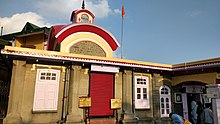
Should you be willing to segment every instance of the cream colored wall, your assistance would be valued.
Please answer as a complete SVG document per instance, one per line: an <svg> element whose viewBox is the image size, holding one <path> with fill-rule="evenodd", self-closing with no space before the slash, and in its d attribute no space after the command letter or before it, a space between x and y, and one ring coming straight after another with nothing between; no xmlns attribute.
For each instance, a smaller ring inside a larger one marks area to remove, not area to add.
<svg viewBox="0 0 220 124"><path fill-rule="evenodd" d="M82 68L82 66L74 65L73 65L71 70L71 74L69 90L69 96L68 111L67 122L65 123L82 123L83 121L83 109L81 108L79 108L79 104L78 103L79 97L86 96L88 96L89 92L89 79L88 68Z"/></svg>
<svg viewBox="0 0 220 124"><path fill-rule="evenodd" d="M217 74L218 73L204 73L202 74L196 74L188 75L178 76L172 77L172 83L173 81L172 85L174 86L183 82L192 81L202 82L208 84L214 84L216 82Z"/></svg>
<svg viewBox="0 0 220 124"><path fill-rule="evenodd" d="M12 80L11 81L10 93L8 105L8 112L5 119L4 120L4 124L19 123L56 123L61 117L62 108L63 88L64 80L63 80L65 72L63 67L59 66L38 65L34 66L31 64L27 64L25 61L15 60L13 62ZM39 68L54 69L61 70L61 75L59 87L58 104L57 112L49 112L45 111L43 112L35 113L32 111L33 107L34 96L36 77L38 67Z"/></svg>
<svg viewBox="0 0 220 124"><path fill-rule="evenodd" d="M106 53L106 57L110 57L111 59L113 51L112 50L108 43L102 38L99 36L93 33L85 32L78 32L80 33L75 33L71 35L70 35L62 41L60 51L62 52L69 53L70 49L70 47L74 45L74 44L79 42L82 41L90 41L95 43L101 47L105 52Z"/></svg>
<svg viewBox="0 0 220 124"><path fill-rule="evenodd" d="M114 89L114 98L117 98L122 100L122 96L123 98L122 93L122 72L118 72L120 73L116 73L115 76L115 80L114 84L115 82ZM119 116L122 112L122 108L120 109L118 109Z"/></svg>

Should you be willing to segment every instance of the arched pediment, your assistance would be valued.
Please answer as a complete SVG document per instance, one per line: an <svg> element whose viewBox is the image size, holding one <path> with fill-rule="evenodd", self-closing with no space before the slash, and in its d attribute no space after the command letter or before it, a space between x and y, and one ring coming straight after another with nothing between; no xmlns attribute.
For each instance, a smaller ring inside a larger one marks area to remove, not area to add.
<svg viewBox="0 0 220 124"><path fill-rule="evenodd" d="M73 24L69 25L64 28L57 33L55 37L58 39L58 42L62 43L67 37L75 33L86 32L94 33L95 34L99 36L103 39L104 39L104 41L108 43L112 50L113 51L114 51L120 46L116 39L115 39L113 35L104 29L100 27L93 24Z"/></svg>

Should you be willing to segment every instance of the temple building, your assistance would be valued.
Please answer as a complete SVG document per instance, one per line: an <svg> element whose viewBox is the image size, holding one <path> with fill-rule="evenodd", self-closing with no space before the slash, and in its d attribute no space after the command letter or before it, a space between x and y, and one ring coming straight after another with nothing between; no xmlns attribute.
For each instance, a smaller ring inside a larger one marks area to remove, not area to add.
<svg viewBox="0 0 220 124"><path fill-rule="evenodd" d="M125 123L137 123L170 124L169 113L173 112L177 113L190 120L191 114L191 102L193 98L204 103L211 103L214 108L218 101L209 95L207 95L207 86L220 84L220 58L213 58L205 60L177 64L173 65L132 60L114 58L112 53L120 47L120 45L116 38L107 30L95 24L95 15L86 8L83 0L82 8L78 10L74 10L71 15L70 24L62 25L55 25L50 28L37 26L28 22L21 32L0 36L0 96L0 118L4 124L18 123L63 123L70 124L74 123L111 124L121 121ZM219 112L215 112L215 121L218 121Z"/></svg>

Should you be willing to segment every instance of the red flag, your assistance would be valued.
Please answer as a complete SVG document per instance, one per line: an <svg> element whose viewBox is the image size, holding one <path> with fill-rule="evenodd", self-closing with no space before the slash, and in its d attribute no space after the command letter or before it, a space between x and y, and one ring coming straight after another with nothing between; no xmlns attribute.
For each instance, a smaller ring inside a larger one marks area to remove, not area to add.
<svg viewBox="0 0 220 124"><path fill-rule="evenodd" d="M122 6L122 16L124 16L125 15L124 6L123 4Z"/></svg>

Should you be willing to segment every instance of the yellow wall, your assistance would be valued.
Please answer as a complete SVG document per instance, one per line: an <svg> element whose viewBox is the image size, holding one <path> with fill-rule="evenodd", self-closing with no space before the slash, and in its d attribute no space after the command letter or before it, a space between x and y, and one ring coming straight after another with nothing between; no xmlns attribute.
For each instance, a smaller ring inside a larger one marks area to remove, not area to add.
<svg viewBox="0 0 220 124"><path fill-rule="evenodd" d="M188 75L178 76L172 77L172 83L173 81L172 85L174 86L183 82L193 81L202 82L208 84L214 84L216 81L217 73L206 73L202 74L198 74Z"/></svg>
<svg viewBox="0 0 220 124"><path fill-rule="evenodd" d="M21 45L29 45L27 46L32 45L33 45L37 48L35 49L43 50L44 48L44 34L36 34L38 35L34 35L22 37L17 37L15 41L15 46L17 47L21 47ZM25 41L26 39L26 43Z"/></svg>
<svg viewBox="0 0 220 124"><path fill-rule="evenodd" d="M15 60L13 62L13 70L11 82L10 93L8 105L8 110L6 118L4 119L4 123L6 124L31 123L55 123L60 119L62 112L62 101L63 95L64 81L63 79L65 74L64 67L60 66L39 65L27 64L25 61ZM35 85L36 79L37 69L43 69L41 68L52 69L61 70L59 89L58 102L57 112L50 112L44 111L36 113L33 112L33 105L34 97Z"/></svg>

